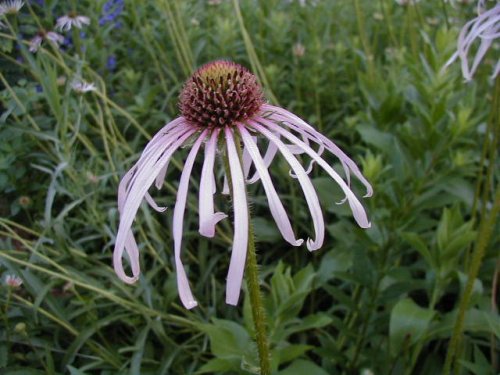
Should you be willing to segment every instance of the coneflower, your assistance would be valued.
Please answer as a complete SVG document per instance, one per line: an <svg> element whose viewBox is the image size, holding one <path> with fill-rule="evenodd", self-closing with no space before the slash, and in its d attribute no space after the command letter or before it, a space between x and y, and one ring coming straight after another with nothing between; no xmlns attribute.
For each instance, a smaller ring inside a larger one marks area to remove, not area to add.
<svg viewBox="0 0 500 375"><path fill-rule="evenodd" d="M214 237L216 224L228 216L222 212L214 212L214 196L216 189L214 168L217 153L223 153L227 159L226 177L231 181L234 218L234 237L226 287L226 303L237 305L244 271L248 243L249 213L245 184L260 180L268 199L270 211L283 238L293 246L300 246L304 241L295 236L290 221L270 176L269 166L277 154L281 154L291 167L291 176L297 179L303 191L312 219L314 236L306 241L307 248L312 251L320 248L324 240L325 225L317 194L308 174L315 163L324 169L343 191L357 223L362 228L371 227L364 209L350 187L350 173L356 176L366 188L366 196L372 196L372 188L353 161L330 140L297 116L282 108L266 104L261 88L255 76L242 66L229 61L216 61L200 67L186 83L180 95L181 116L164 126L147 145L137 163L125 174L119 186L118 201L120 220L114 251L114 267L117 274L124 282L133 283L140 277L139 252L131 227L140 205L144 197L157 211L165 211L155 203L147 191L154 182L158 189L162 186L170 158L183 144L192 144L181 174L173 216L174 255L180 299L187 309L197 305L191 291L181 259L181 247L183 224L189 181L197 154L204 147L204 157L200 180L199 199L199 231L202 236ZM346 181L320 156L326 150L338 158L346 175ZM130 260L132 276L125 275L122 261L124 250ZM297 153L306 155L312 160L307 169L296 158ZM265 153L260 151L257 142L258 137L264 139L267 146ZM252 163L255 171L253 175L249 176ZM240 155L240 143L244 148Z"/></svg>
<svg viewBox="0 0 500 375"><path fill-rule="evenodd" d="M457 43L457 50L443 67L446 68L459 58L461 63L462 74L466 81L470 81L484 57L494 41L500 37L500 1L492 9L486 10L486 4L484 0L479 0L477 7L478 16L466 23L461 30ZM479 45L471 64L469 58L469 52L475 41L479 41ZM494 78L500 73L500 58L495 63L491 77Z"/></svg>

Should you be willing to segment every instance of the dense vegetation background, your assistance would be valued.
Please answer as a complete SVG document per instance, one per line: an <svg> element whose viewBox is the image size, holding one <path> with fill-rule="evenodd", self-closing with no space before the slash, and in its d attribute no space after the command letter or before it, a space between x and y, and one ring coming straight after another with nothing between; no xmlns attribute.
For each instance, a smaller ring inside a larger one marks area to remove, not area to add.
<svg viewBox="0 0 500 375"><path fill-rule="evenodd" d="M471 83L463 80L458 62L445 71L441 69L456 48L458 31L475 13L475 4L468 1L424 1L405 7L392 0L319 1L249 0L237 1L126 0L70 1L28 1L17 15L4 16L0 39L0 275L18 275L24 283L18 288L2 283L0 297L0 374L256 374L257 359L248 300L233 308L224 303L224 287L232 235L228 219L212 241L197 235L197 194L191 194L185 223L184 258L199 307L189 311L179 305L172 259L171 210L159 215L144 204L134 226L141 249L142 277L133 287L119 281L110 264L118 220L116 200L119 178L134 164L151 135L178 115L177 97L184 81L198 66L215 59L230 59L251 68L263 83L268 99L300 115L341 146L358 163L375 190L374 197L364 200L373 228L363 231L353 222L348 207L336 204L343 196L319 168L311 173L327 218L327 240L321 250L311 254L304 248L291 248L280 236L273 222L260 183L250 187L275 371L278 375L322 374L441 374L445 361L458 374L497 374L500 322L497 311L500 232L491 209L498 180L497 149L500 82L489 79L500 46L494 45ZM307 235L312 229L303 196L282 159L271 166L274 180L299 234ZM46 40L36 54L29 51L29 41L41 29L52 30L57 18L72 11L91 18L90 26L65 32L60 50ZM154 197L171 208L186 151L177 153L165 187ZM97 90L79 94L71 84L75 78L94 83ZM199 182L199 169L195 169L194 185Z"/></svg>

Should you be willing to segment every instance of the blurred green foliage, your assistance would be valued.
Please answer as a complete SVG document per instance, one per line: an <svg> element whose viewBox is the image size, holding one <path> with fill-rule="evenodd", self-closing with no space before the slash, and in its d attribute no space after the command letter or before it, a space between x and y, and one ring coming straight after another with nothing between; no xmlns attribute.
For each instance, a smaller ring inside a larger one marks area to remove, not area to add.
<svg viewBox="0 0 500 375"><path fill-rule="evenodd" d="M454 50L459 28L474 15L474 4L423 1L414 6L401 6L391 0L328 1L240 0L241 19L233 1L127 0L114 23L99 24L109 1L43 1L28 1L18 15L9 15L0 34L0 275L17 274L25 281L19 289L0 286L0 374L257 374L258 364L249 300L234 308L224 303L224 287L230 247L230 222L220 223L222 235L208 241L197 234L197 194L190 194L185 222L184 257L199 307L189 312L179 305L172 261L171 211L161 215L144 206L135 222L143 273L136 286L123 285L111 269L111 254L117 227L116 191L120 176L133 165L151 134L178 115L177 96L183 83L196 67L215 59L231 59L252 69L264 84L267 97L306 119L351 155L374 186L375 196L364 201L373 227L365 231L356 226L347 207L335 204L343 197L319 169L310 173L324 208L328 234L323 248L315 253L289 247L276 230L260 183L250 187L274 371L278 375L325 374L440 374L459 311L459 303L471 275L471 261L480 233L478 224L492 207L492 190L498 185L497 150L486 152L491 126L498 132L498 85L488 80L489 67L480 68L473 82L463 83L458 64L443 73L441 69ZM500 231L496 222L464 313L463 330L454 364L455 373L484 375L498 372L500 325L497 307ZM46 42L35 55L28 51L28 41L42 27L50 30L56 18L72 10L91 17L91 24L80 32L66 32L71 41L58 49ZM279 159L271 166L273 178L300 237L312 231L302 194L290 179L286 163ZM184 153L177 154L163 190L154 196L163 205L172 206ZM74 76L95 83L98 91L80 94L70 88Z"/></svg>

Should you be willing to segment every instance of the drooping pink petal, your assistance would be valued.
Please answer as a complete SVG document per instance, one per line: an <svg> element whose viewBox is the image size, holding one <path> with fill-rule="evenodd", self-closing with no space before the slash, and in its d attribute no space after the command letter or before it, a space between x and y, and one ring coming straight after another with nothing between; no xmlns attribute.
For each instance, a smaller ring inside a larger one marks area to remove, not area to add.
<svg viewBox="0 0 500 375"><path fill-rule="evenodd" d="M236 148L232 131L229 127L225 127L225 133L228 159L231 177L232 189L232 195L234 211L234 230L233 245L226 286L226 303L232 305L236 305L238 301L244 272L248 242L248 235L249 223L247 198L243 173L242 168Z"/></svg>
<svg viewBox="0 0 500 375"><path fill-rule="evenodd" d="M220 130L216 128L212 133L210 138L205 147L205 157L202 169L200 184L199 199L199 233L204 236L212 238L215 234L215 225L221 220L227 217L227 215L221 212L214 213L214 200L213 196L215 192L214 175L214 164L218 137Z"/></svg>
<svg viewBox="0 0 500 375"><path fill-rule="evenodd" d="M134 181L131 185L126 199L122 202L122 206L118 231L116 238L113 256L113 262L116 274L126 283L134 283L137 279L139 275L127 276L124 271L122 261L123 250L131 251L127 245L131 244L130 238L131 234L131 226L138 209L146 193L163 166L166 164L172 155L190 136L196 132L196 129L187 126L185 133L178 135L174 141L164 149L159 148L155 150L154 155L145 163L141 167L136 173ZM136 262L135 254L128 252L132 262Z"/></svg>
<svg viewBox="0 0 500 375"><path fill-rule="evenodd" d="M460 58L463 77L468 81L470 81L487 51L490 47L494 39L500 36L500 3L488 10L484 11L484 3L478 2L478 16L465 24L461 30L457 42L457 50L445 64L442 70L446 69L450 65L458 58ZM473 60L472 65L469 65L468 55L470 50L474 43L478 38L481 42Z"/></svg>
<svg viewBox="0 0 500 375"><path fill-rule="evenodd" d="M189 126L184 122L167 130L163 130L155 135L151 141L147 144L140 157L132 169L135 170L140 170L144 164L155 158L158 159L161 155L156 154L158 150L166 150L168 145L172 143L180 135L184 133ZM158 181L159 177L162 173L166 173L166 169L169 163L168 161L158 175L155 181ZM127 184L130 186L134 183L136 176L135 173ZM128 193L128 189L127 188L125 198ZM173 122L177 122L178 119L173 121ZM167 124L167 126L171 124Z"/></svg>
<svg viewBox="0 0 500 375"><path fill-rule="evenodd" d="M275 112L278 115L271 116L278 121L284 121L285 125L306 135L312 141L318 144L323 144L327 150L337 157L341 162L345 169L348 168L366 188L366 192L364 197L369 197L373 195L373 188L363 175L356 164L333 142L325 136L316 130L299 117L290 112L278 107L266 104L262 106L263 111ZM348 174L349 174L346 170L347 178L349 179Z"/></svg>
<svg viewBox="0 0 500 375"><path fill-rule="evenodd" d="M175 257L176 272L179 295L184 306L188 309L195 307L197 303L192 294L183 264L181 258L181 250L184 214L186 205L189 181L194 163L200 147L207 135L208 130L204 130L193 145L184 165L179 184L173 217L174 258Z"/></svg>
<svg viewBox="0 0 500 375"><path fill-rule="evenodd" d="M277 148L275 144L271 142L270 141L263 159L265 167L268 168L272 162L277 152ZM259 180L259 175L257 171L255 171L254 175L250 178L247 181L248 184L252 184Z"/></svg>
<svg viewBox="0 0 500 375"><path fill-rule="evenodd" d="M298 146L303 148L306 153L318 163L337 183L341 188L346 196L356 221L361 228L369 228L371 225L367 217L365 210L355 195L350 189L345 182L331 166L320 157L317 153L298 138L292 134L271 121L266 120L261 122L266 125L270 129L272 129L283 137L294 143Z"/></svg>
<svg viewBox="0 0 500 375"><path fill-rule="evenodd" d="M242 124L237 125L246 149L252 159L256 169L259 174L265 191L267 196L271 213L281 233L285 240L294 246L299 246L303 243L302 239L296 239L285 209L275 189L267 168L260 154L257 146L248 132Z"/></svg>
<svg viewBox="0 0 500 375"><path fill-rule="evenodd" d="M137 176L137 171L141 169L144 164L156 159L161 156L161 152L158 156L158 150L163 150L163 152L177 139L179 135L186 131L185 120L183 123L177 119L166 125L159 133L158 132L146 146L138 161L127 173L122 179L119 185L118 194L118 208L120 211L129 194L130 188L134 183ZM165 211L167 207L161 207L155 203L150 194L146 193L145 197L147 201L153 208L159 212ZM163 173L165 173L168 162L167 162L160 172L159 176Z"/></svg>
<svg viewBox="0 0 500 375"><path fill-rule="evenodd" d="M245 147L243 150L243 157L242 155L243 163L243 170L244 178L247 179L249 174L252 163L252 159L249 154ZM254 142L257 142L257 137L253 136L252 139L253 137Z"/></svg>
<svg viewBox="0 0 500 375"><path fill-rule="evenodd" d="M282 141L268 129L262 125L254 121L249 121L248 124L276 145L278 149L289 164L294 172L301 186L312 217L315 234L315 239L308 238L307 242L307 246L310 251L317 250L322 246L324 239L324 221L318 198L315 190L303 167Z"/></svg>

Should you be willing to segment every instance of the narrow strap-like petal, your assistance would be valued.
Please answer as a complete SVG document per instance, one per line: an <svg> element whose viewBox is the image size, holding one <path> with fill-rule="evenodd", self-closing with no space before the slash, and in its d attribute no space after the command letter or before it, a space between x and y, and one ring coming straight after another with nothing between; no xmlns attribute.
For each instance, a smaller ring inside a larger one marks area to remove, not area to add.
<svg viewBox="0 0 500 375"><path fill-rule="evenodd" d="M243 161L243 170L244 178L247 179L249 174L252 163L252 159L249 154L245 147L243 150L243 157L242 155ZM253 142L257 142L257 137L253 136L252 139L255 141Z"/></svg>
<svg viewBox="0 0 500 375"><path fill-rule="evenodd" d="M126 283L134 283L137 279L139 275L133 275L133 277L128 277L123 270L122 257L124 249L129 250L128 244L131 244L130 238L131 234L131 226L140 205L147 191L162 168L168 161L172 155L190 136L197 131L193 128L187 128L185 133L176 138L165 150L161 149L157 149L155 157L152 157L137 171L134 182L132 183L127 196L122 206L118 231L116 238L113 256L113 262L116 274ZM135 258L135 254L128 253L130 258ZM158 160L156 156L160 156Z"/></svg>
<svg viewBox="0 0 500 375"><path fill-rule="evenodd" d="M242 124L237 125L246 148L259 174L265 191L267 196L271 213L281 233L285 240L294 246L299 246L303 243L302 239L296 239L285 209L275 189L267 168L264 163L262 156L260 154L257 146L248 132Z"/></svg>
<svg viewBox="0 0 500 375"><path fill-rule="evenodd" d="M184 134L189 127L184 122L184 125L180 125L161 135L161 137L156 137L147 144L145 149L136 164L130 169L136 171L141 170L143 165L149 162L158 160L167 149L172 142L179 138L180 135ZM126 188L124 197L126 198L132 185L137 177L137 174L134 173L128 183ZM159 175L164 171L166 172L167 162L158 175ZM156 179L158 179L157 175Z"/></svg>
<svg viewBox="0 0 500 375"><path fill-rule="evenodd" d="M264 124L269 128L270 128L279 133L285 138L296 144L298 146L303 148L306 153L318 163L337 183L341 188L346 196L356 221L361 228L369 228L371 225L368 219L365 211L358 199L345 182L332 167L313 150L298 138L285 130L278 125L268 121Z"/></svg>
<svg viewBox="0 0 500 375"><path fill-rule="evenodd" d="M213 237L215 234L215 225L221 220L227 217L227 215L221 212L214 213L214 200L213 196L215 192L214 179L214 164L218 137L220 130L216 128L212 133L210 139L205 146L205 157L202 169L200 184L199 199L199 233L204 236L209 237Z"/></svg>
<svg viewBox="0 0 500 375"><path fill-rule="evenodd" d="M263 159L265 167L268 168L272 162L277 152L277 148L275 144L271 142L269 142L266 152ZM252 184L259 180L259 175L257 171L256 170L254 174L247 182L248 184Z"/></svg>
<svg viewBox="0 0 500 375"><path fill-rule="evenodd" d="M299 131L299 133L309 135L311 140L324 145L327 150L340 159L344 167L346 164L351 171L366 188L366 192L364 197L369 197L373 195L373 188L363 175L356 164L333 142L299 117L290 112L278 107L265 104L262 110L274 112L280 116L271 116L278 121L285 121L285 125ZM347 174L347 178L349 178L348 173Z"/></svg>
<svg viewBox="0 0 500 375"><path fill-rule="evenodd" d="M233 245L226 286L226 304L235 305L238 303L244 271L247 251L249 223L247 199L242 168L236 148L232 130L226 126L225 131L228 158L231 176L234 219L234 232Z"/></svg>
<svg viewBox="0 0 500 375"><path fill-rule="evenodd" d="M256 130L275 144L294 172L301 186L309 208L311 215L315 232L315 239L308 238L307 243L307 248L311 251L319 249L322 245L324 240L324 221L318 197L313 185L302 166L282 141L268 129L262 125L254 121L249 121L249 124Z"/></svg>
<svg viewBox="0 0 500 375"><path fill-rule="evenodd" d="M205 140L208 130L204 130L193 145L184 165L180 179L176 201L174 209L173 221L174 254L175 260L177 281L179 294L181 301L188 310L198 305L192 294L183 264L181 258L181 250L184 214L186 205L189 181L194 163L201 144Z"/></svg>

